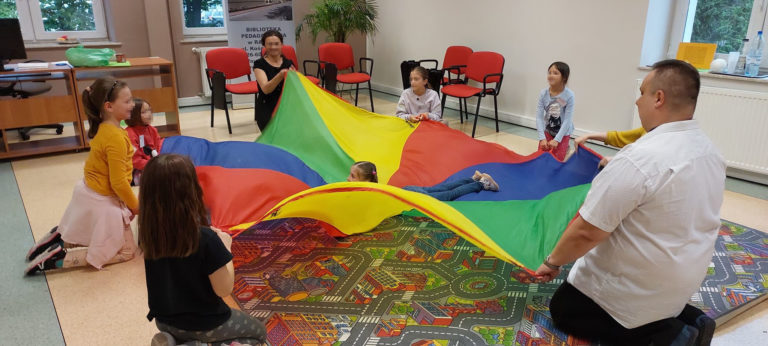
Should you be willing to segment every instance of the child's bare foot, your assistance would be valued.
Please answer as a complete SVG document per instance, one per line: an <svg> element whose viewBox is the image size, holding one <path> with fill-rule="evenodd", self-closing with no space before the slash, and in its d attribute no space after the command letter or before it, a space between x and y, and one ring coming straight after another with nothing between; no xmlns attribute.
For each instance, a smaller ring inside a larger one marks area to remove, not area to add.
<svg viewBox="0 0 768 346"><path fill-rule="evenodd" d="M482 175L477 169L472 177L472 179L475 181L480 181L481 177L482 179Z"/></svg>

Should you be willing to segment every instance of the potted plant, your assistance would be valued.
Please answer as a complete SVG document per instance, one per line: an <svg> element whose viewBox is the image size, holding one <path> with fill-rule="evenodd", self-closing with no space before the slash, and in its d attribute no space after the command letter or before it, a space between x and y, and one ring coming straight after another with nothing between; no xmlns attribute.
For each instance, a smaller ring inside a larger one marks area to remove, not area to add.
<svg viewBox="0 0 768 346"><path fill-rule="evenodd" d="M378 15L377 5L374 0L323 0L314 5L312 13L307 14L299 24L296 29L296 38L298 41L305 25L306 25L312 34L313 42L316 42L317 37L320 32L325 32L332 42L345 42L349 34L357 31L363 34L371 34L377 32L377 25L375 21Z"/></svg>

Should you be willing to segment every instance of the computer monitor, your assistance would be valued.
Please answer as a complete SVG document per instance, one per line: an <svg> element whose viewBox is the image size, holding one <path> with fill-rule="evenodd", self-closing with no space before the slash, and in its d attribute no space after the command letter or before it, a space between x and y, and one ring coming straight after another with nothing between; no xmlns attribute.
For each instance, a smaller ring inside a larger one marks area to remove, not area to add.
<svg viewBox="0 0 768 346"><path fill-rule="evenodd" d="M5 71L4 60L19 59L26 59L27 57L19 21L17 18L0 18L0 71Z"/></svg>

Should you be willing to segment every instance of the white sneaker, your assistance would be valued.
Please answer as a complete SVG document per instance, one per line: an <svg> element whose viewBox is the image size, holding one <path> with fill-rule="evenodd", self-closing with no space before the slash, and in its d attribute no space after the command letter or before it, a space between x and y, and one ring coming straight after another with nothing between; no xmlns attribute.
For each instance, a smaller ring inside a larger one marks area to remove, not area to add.
<svg viewBox="0 0 768 346"><path fill-rule="evenodd" d="M483 183L483 188L486 190L495 191L499 191L499 186L491 176L487 174L483 173L482 172L482 176L479 182Z"/></svg>

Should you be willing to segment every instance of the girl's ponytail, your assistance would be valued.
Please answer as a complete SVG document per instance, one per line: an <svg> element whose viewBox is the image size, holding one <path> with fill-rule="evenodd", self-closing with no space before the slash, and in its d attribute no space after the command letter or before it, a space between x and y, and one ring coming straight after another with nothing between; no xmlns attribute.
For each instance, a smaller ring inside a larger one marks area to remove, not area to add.
<svg viewBox="0 0 768 346"><path fill-rule="evenodd" d="M364 181L373 182L378 183L378 176L377 172L376 165L371 162L367 161L359 161L353 164L360 170L360 178Z"/></svg>
<svg viewBox="0 0 768 346"><path fill-rule="evenodd" d="M84 106L84 110L87 116L89 124L88 135L89 138L94 138L98 131L99 125L103 120L102 116L104 103L109 102L114 102L120 90L127 86L126 83L109 77L98 79L90 86L85 89L82 94L82 102Z"/></svg>

